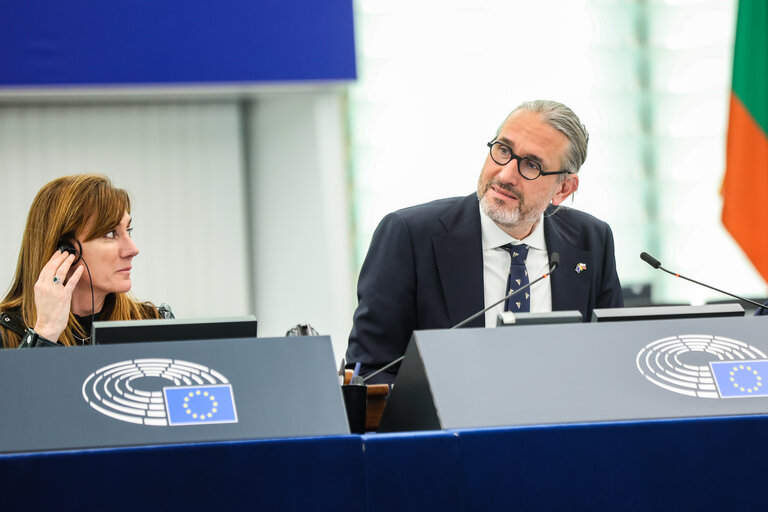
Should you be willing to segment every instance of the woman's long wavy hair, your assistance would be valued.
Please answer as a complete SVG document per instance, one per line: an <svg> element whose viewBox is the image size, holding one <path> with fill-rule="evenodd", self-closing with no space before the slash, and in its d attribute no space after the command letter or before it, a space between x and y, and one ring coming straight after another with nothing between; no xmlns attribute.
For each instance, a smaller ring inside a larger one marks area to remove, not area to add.
<svg viewBox="0 0 768 512"><path fill-rule="evenodd" d="M37 314L34 296L34 286L42 269L57 249L61 238L75 238L83 242L103 236L117 226L126 212L130 213L130 199L126 191L115 187L107 177L94 174L82 174L58 178L45 185L38 193L30 208L14 278L7 294L0 304L0 311L18 310L26 326L35 326ZM154 318L159 316L153 304L139 302L127 293L109 293L106 298L100 316L100 320L120 320ZM75 345L74 334L82 338L91 335L83 332L71 311L68 323L58 341L65 345ZM21 337L6 328L2 334L6 348L18 347ZM89 233L83 231L90 221Z"/></svg>

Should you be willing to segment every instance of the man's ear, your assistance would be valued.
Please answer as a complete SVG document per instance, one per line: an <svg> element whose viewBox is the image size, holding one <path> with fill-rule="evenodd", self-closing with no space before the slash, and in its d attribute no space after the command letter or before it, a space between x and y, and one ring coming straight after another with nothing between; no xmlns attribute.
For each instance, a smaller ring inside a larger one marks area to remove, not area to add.
<svg viewBox="0 0 768 512"><path fill-rule="evenodd" d="M557 184L555 192L551 202L556 206L560 204L578 189L579 183L579 179L577 174L568 174L564 180Z"/></svg>

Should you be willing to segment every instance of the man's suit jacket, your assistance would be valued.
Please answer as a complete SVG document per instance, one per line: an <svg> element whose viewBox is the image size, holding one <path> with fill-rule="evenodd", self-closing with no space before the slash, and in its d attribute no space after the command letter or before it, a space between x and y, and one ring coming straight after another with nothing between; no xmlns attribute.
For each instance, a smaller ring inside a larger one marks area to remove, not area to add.
<svg viewBox="0 0 768 512"><path fill-rule="evenodd" d="M403 355L414 330L449 328L484 308L483 261L479 206L477 196L473 194L462 198L444 199L404 209L387 215L375 231L358 280L358 305L355 314L346 357L350 365L361 361L364 375ZM612 232L606 223L578 210L550 205L544 216L544 230L548 253L560 253L560 267L551 274L552 310L579 310L586 321L590 320L593 308L623 306L620 284L616 270ZM371 379L375 382L393 382L396 366ZM484 327L482 314L466 327ZM586 270L575 272L578 263L586 263Z"/></svg>

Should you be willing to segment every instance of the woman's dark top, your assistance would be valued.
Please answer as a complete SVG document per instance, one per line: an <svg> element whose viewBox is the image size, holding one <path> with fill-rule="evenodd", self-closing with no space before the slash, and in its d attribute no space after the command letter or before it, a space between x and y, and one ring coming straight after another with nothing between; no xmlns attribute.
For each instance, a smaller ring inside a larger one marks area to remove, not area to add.
<svg viewBox="0 0 768 512"><path fill-rule="evenodd" d="M5 329L10 330L17 334L23 339L27 331L27 327L24 323L19 309L0 312L0 348L6 347L3 341ZM86 345L90 344L92 321L99 321L100 317L100 313L96 313L93 318L89 315L83 317L74 315L77 322L87 336L83 338L74 333L75 341L77 345ZM157 309L160 318L175 318L169 305L162 303ZM36 346L63 346L58 343L39 337Z"/></svg>

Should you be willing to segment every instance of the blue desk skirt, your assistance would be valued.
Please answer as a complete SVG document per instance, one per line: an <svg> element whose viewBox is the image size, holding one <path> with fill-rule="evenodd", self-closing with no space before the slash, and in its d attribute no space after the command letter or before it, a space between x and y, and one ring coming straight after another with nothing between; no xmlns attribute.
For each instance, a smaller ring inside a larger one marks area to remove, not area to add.
<svg viewBox="0 0 768 512"><path fill-rule="evenodd" d="M451 510L760 510L765 508L764 488L768 415L579 425L567 425L309 438L8 455L0 456L4 510L76 508L86 510L331 510L336 511Z"/></svg>

